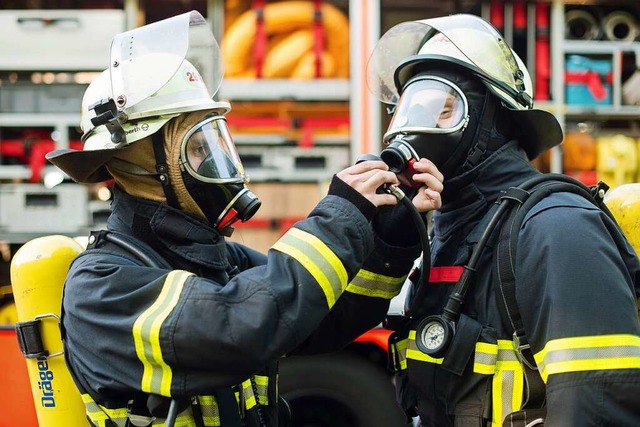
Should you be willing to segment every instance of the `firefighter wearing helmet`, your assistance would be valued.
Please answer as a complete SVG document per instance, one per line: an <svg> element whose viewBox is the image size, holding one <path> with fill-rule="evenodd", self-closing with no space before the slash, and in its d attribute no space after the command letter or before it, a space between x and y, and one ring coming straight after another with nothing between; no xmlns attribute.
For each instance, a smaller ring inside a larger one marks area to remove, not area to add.
<svg viewBox="0 0 640 427"><path fill-rule="evenodd" d="M555 426L602 425L640 426L640 325L638 321L636 299L640 289L640 264L629 242L615 243L616 226L609 216L581 196L567 192L552 193L527 212L517 233L517 244L510 268L515 271L514 300L500 301L496 284L502 271L495 267L496 236L491 237L479 258L473 281L463 300L454 301L459 309L456 327L430 320L448 310L447 300L496 209L498 198L507 190L541 174L529 162L545 150L561 143L563 137L560 125L551 113L533 108L531 79L524 65L494 27L476 16L463 14L401 23L388 30L376 45L368 63L368 88L394 111L381 156L405 184L412 185L414 159L423 157L433 161L445 177L441 208L433 214L430 284L424 293L410 292L406 307L413 307L408 322L395 332L390 351L394 354L399 403L408 415L420 418L420 426L550 425ZM514 325L508 324L501 310L507 304L519 313L528 344L514 340Z"/></svg>
<svg viewBox="0 0 640 427"><path fill-rule="evenodd" d="M248 180L224 119L231 105L212 99L222 80L222 65L219 48L203 17L193 11L120 34L112 40L109 68L88 87L82 103L83 151L64 149L49 153L47 158L77 182L87 183L113 180L115 194L106 230L91 233L88 248L72 261L64 286L62 321L66 363L87 407L87 416L93 426L141 426L161 424L188 426L286 426L286 406L278 396L277 360L284 355L326 352L338 349L378 323L401 286L421 248L407 215L393 195L377 192L378 187L399 183L383 161L365 161L335 174L327 195L304 220L299 221L274 244L267 256L239 244L225 241L236 221L247 221L261 204L245 184ZM422 162L415 177L421 184L412 201L421 212L439 207L442 176L431 162Z"/></svg>

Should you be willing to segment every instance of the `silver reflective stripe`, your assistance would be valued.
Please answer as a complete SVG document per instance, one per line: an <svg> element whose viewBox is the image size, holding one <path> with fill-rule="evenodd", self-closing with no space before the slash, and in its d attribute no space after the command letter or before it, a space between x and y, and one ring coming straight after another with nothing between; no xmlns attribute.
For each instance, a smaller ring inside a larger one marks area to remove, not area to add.
<svg viewBox="0 0 640 427"><path fill-rule="evenodd" d="M544 349L534 356L543 380L547 381L549 375L583 371L609 370L620 369L635 369L640 368L640 337L628 334L592 336L565 338L548 341Z"/></svg>

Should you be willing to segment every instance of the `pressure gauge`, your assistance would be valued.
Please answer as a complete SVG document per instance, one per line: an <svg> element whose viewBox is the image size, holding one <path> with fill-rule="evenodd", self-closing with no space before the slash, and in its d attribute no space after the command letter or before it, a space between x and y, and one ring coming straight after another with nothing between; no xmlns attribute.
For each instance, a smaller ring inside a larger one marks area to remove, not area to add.
<svg viewBox="0 0 640 427"><path fill-rule="evenodd" d="M419 350L428 355L435 358L440 358L444 356L453 336L454 332L452 323L446 320L441 316L428 316L419 323L416 329L416 344Z"/></svg>

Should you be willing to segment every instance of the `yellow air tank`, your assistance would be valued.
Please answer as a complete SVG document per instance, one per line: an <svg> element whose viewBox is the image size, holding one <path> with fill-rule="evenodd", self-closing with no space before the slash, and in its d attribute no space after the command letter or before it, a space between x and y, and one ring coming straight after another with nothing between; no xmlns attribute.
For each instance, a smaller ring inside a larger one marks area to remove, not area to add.
<svg viewBox="0 0 640 427"><path fill-rule="evenodd" d="M40 335L43 348L46 352L38 357L28 354L26 360L32 393L36 409L39 427L86 427L85 408L79 392L72 379L64 361L59 323L61 309L63 285L70 262L84 249L76 241L68 237L55 235L33 239L22 246L16 253L11 263L11 279L19 324L16 328L17 335L24 335L31 325L36 335ZM38 346L28 345L26 349L21 345L23 352L32 353ZM28 328L18 328L20 324Z"/></svg>

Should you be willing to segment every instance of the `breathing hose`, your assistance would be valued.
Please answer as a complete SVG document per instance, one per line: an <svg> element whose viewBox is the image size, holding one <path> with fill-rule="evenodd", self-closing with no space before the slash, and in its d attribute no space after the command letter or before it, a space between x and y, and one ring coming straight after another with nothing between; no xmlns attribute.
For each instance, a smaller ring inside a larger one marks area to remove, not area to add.
<svg viewBox="0 0 640 427"><path fill-rule="evenodd" d="M409 212L418 231L420 239L422 251L420 270L420 275L417 283L416 292L413 298L411 305L407 310L405 314L409 318L412 314L416 304L422 297L426 291L429 280L430 270L430 243L427 228L422 216L404 192L397 187L392 185L383 187L384 191L395 196L398 200Z"/></svg>

